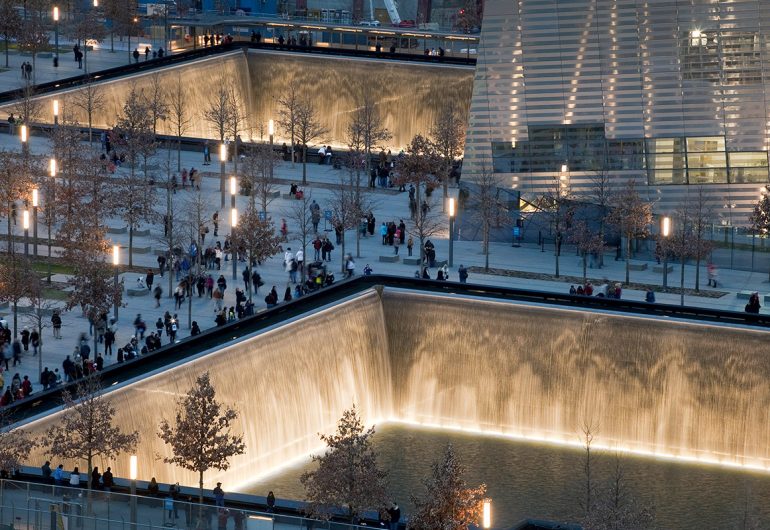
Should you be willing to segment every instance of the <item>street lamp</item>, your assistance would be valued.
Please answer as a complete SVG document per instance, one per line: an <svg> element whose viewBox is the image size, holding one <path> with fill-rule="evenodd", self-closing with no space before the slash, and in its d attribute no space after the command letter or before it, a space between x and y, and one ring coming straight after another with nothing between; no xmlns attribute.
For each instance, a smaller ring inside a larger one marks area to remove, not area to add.
<svg viewBox="0 0 770 530"><path fill-rule="evenodd" d="M134 29L135 25L138 21L137 17L132 18L132 23L133 24L129 25L128 32L128 63L130 64L132 63L132 59L131 40L131 34Z"/></svg>
<svg viewBox="0 0 770 530"><path fill-rule="evenodd" d="M230 186L231 204L231 208L235 208L236 195L237 181L235 176L231 176L230 179Z"/></svg>
<svg viewBox="0 0 770 530"><path fill-rule="evenodd" d="M53 206L55 203L55 180L57 172L57 163L55 158L51 158L49 162L49 173L51 177L51 182L48 183L46 197L47 207L45 212L48 232L47 237L48 254L47 267L47 283L51 284L51 256L52 242L51 237L52 227L54 220L54 211Z"/></svg>
<svg viewBox="0 0 770 530"><path fill-rule="evenodd" d="M131 510L131 520L132 524L136 524L137 517L136 486L137 486L136 482L137 478L138 464L136 455L130 455L130 478Z"/></svg>
<svg viewBox="0 0 770 530"><path fill-rule="evenodd" d="M274 143L274 120L270 119L268 123L268 128L270 147L270 177L272 182L273 174L273 162L272 158L274 155L273 149Z"/></svg>
<svg viewBox="0 0 770 530"><path fill-rule="evenodd" d="M671 233L671 220L668 216L664 216L661 220L661 236L667 240ZM667 289L667 281L668 263L667 265L668 252L667 245L663 244L663 287Z"/></svg>
<svg viewBox="0 0 770 530"><path fill-rule="evenodd" d="M54 125L57 126L59 121L59 102L56 98L52 101L53 113Z"/></svg>
<svg viewBox="0 0 770 530"><path fill-rule="evenodd" d="M59 22L59 10L58 6L53 6L53 16L55 31L55 49L53 63L53 67L58 67L59 60L59 56L58 52L59 52L58 36Z"/></svg>
<svg viewBox="0 0 770 530"><path fill-rule="evenodd" d="M24 240L24 249L25 257L27 257L29 252L29 228L30 222L28 209L23 209L23 218Z"/></svg>
<svg viewBox="0 0 770 530"><path fill-rule="evenodd" d="M20 138L22 145L22 151L25 157L28 155L28 128L26 124L22 124L20 128Z"/></svg>
<svg viewBox="0 0 770 530"><path fill-rule="evenodd" d="M227 161L227 146L224 142L220 146L220 180L221 202L221 208L225 208L225 165Z"/></svg>
<svg viewBox="0 0 770 530"><path fill-rule="evenodd" d="M231 209L231 240L230 244L231 252L233 275L232 277L234 281L237 281L237 254L235 242L235 230L237 226L238 219L237 214L237 209L233 206Z"/></svg>
<svg viewBox="0 0 770 530"><path fill-rule="evenodd" d="M449 252L448 263L449 267L453 267L453 255L454 233L455 209L455 200L452 196L448 199L449 203L448 205L449 221Z"/></svg>
<svg viewBox="0 0 770 530"><path fill-rule="evenodd" d="M487 529L491 529L491 500L485 499L482 506L482 528Z"/></svg>
<svg viewBox="0 0 770 530"><path fill-rule="evenodd" d="M38 245L37 241L38 233L38 210L39 202L38 189L34 188L32 191L32 212L33 234L33 256L36 258L38 254Z"/></svg>
<svg viewBox="0 0 770 530"><path fill-rule="evenodd" d="M120 261L120 249L119 245L113 245L113 255L114 277L114 282L115 294L118 290L118 268ZM118 318L118 305L117 298L114 307L114 318L117 322Z"/></svg>

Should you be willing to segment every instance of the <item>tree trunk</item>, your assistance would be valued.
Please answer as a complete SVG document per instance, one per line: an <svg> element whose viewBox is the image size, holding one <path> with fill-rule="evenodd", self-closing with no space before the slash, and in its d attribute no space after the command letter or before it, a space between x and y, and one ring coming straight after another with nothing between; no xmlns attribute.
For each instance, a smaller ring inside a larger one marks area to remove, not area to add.
<svg viewBox="0 0 770 530"><path fill-rule="evenodd" d="M485 259L485 272L489 272L489 228L487 224L485 224L484 231L484 240L483 240Z"/></svg>
<svg viewBox="0 0 770 530"><path fill-rule="evenodd" d="M92 114L93 113L89 112L88 117L88 123L89 143L89 147L92 142Z"/></svg>
<svg viewBox="0 0 770 530"><path fill-rule="evenodd" d="M341 272L342 270L343 277L346 272L345 255L345 232L343 227L341 242L342 240L341 247L341 255L340 259L341 263Z"/></svg>
<svg viewBox="0 0 770 530"><path fill-rule="evenodd" d="M181 173L181 133L177 138L177 171Z"/></svg>
<svg viewBox="0 0 770 530"><path fill-rule="evenodd" d="M110 52L113 53L115 52L114 47L114 31L111 31L110 36Z"/></svg>
<svg viewBox="0 0 770 530"><path fill-rule="evenodd" d="M700 269L701 257L699 253L696 257L695 283L695 291L699 293L699 281ZM700 240L698 243L700 249Z"/></svg>
<svg viewBox="0 0 770 530"><path fill-rule="evenodd" d="M685 266L685 260L684 255L681 260L681 264L680 285L680 305L684 306L684 288Z"/></svg>
<svg viewBox="0 0 770 530"><path fill-rule="evenodd" d="M202 507L203 499L203 490L204 492L203 483L203 475L204 475L203 471L199 471L199 503Z"/></svg>
<svg viewBox="0 0 770 530"><path fill-rule="evenodd" d="M302 152L303 156L302 161L303 166L302 179L302 184L305 185L307 184L306 171L306 164L307 146L304 146Z"/></svg>
<svg viewBox="0 0 770 530"><path fill-rule="evenodd" d="M583 280L584 286L587 282L587 253L583 252L582 262L583 276Z"/></svg>
<svg viewBox="0 0 770 530"><path fill-rule="evenodd" d="M18 316L17 309L17 300L13 300L13 329L14 339L18 338L17 337L17 314Z"/></svg>
<svg viewBox="0 0 770 530"><path fill-rule="evenodd" d="M132 260L133 238L134 232L134 228L133 223L129 223L129 238L128 259L128 263L129 267L133 266Z"/></svg>
<svg viewBox="0 0 770 530"><path fill-rule="evenodd" d="M8 35L5 35L5 68L9 68L9 50Z"/></svg>
<svg viewBox="0 0 770 530"><path fill-rule="evenodd" d="M627 235L626 240L626 252L625 283L628 284L630 283L630 268L631 246L631 237Z"/></svg>

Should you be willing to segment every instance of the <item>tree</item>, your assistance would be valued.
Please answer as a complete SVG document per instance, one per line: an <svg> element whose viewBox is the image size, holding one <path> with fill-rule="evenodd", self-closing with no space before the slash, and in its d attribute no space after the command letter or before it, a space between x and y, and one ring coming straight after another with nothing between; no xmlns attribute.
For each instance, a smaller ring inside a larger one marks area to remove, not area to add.
<svg viewBox="0 0 770 530"><path fill-rule="evenodd" d="M277 123L289 137L290 143L290 149L292 168L295 161L295 147L297 143L297 134L298 112L300 104L299 83L295 80L291 80L283 93L283 97L277 99L278 107L278 118Z"/></svg>
<svg viewBox="0 0 770 530"><path fill-rule="evenodd" d="M696 264L695 273L695 292L699 291L700 271L700 265L702 261L711 251L713 247L712 241L706 238L706 234L710 227L713 219L713 205L709 202L704 186L698 186L695 197L687 199L686 203L688 207L692 227L690 243L692 247L692 256L695 260ZM688 191L692 188L688 187Z"/></svg>
<svg viewBox="0 0 770 530"><path fill-rule="evenodd" d="M45 444L49 453L54 457L86 463L89 490L93 462L95 458L112 459L125 452L134 451L139 441L139 432L125 433L119 427L112 424L117 410L104 395L98 376L89 376L78 383L73 394L68 389L61 393L64 405L62 414L55 424L47 430Z"/></svg>
<svg viewBox="0 0 770 530"><path fill-rule="evenodd" d="M609 222L618 228L621 237L625 238L626 252L625 257L626 261L625 282L630 283L630 263L632 244L633 239L648 237L649 227L652 221L652 212L651 205L642 199L635 187L635 181L631 180L619 192L614 195L612 202L612 209L608 217Z"/></svg>
<svg viewBox="0 0 770 530"><path fill-rule="evenodd" d="M761 193L760 198L755 205L748 219L754 236L766 237L770 231L770 184L764 186Z"/></svg>
<svg viewBox="0 0 770 530"><path fill-rule="evenodd" d="M32 268L29 259L22 254L13 252L3 255L0 259L0 301L7 302L11 305L13 314L13 329L14 339L17 335L18 321L18 303L22 300L30 296L35 286L35 283L39 281Z"/></svg>
<svg viewBox="0 0 770 530"><path fill-rule="evenodd" d="M15 221L16 213L16 202L20 199L30 196L33 185L31 174L28 170L22 157L17 153L5 151L0 151L0 215L6 218L7 227L8 253L14 253L15 249L12 225Z"/></svg>
<svg viewBox="0 0 770 530"><path fill-rule="evenodd" d="M240 133L242 130L243 124L246 118L246 114L241 108L239 101L238 92L233 85L228 85L228 103L230 107L229 118L226 125L228 134L233 140L233 163L234 171L237 175L238 170Z"/></svg>
<svg viewBox="0 0 770 530"><path fill-rule="evenodd" d="M268 144L257 144L248 150L241 168L240 176L241 188L249 195L251 207L255 208L258 198L261 212L267 217L267 207L274 199L275 192L279 190L274 175L275 168L278 164L279 156Z"/></svg>
<svg viewBox="0 0 770 530"><path fill-rule="evenodd" d="M73 101L73 105L81 110L85 115L87 120L89 139L89 145L92 141L93 118L96 113L104 109L105 105L105 97L103 91L98 85L94 84L91 78L87 77L85 82L80 89L75 94Z"/></svg>
<svg viewBox="0 0 770 530"><path fill-rule="evenodd" d="M256 263L261 263L276 254L280 251L280 239L276 234L275 227L272 221L258 212L254 206L250 205L238 220L238 224L232 237L232 244L241 247L247 252L249 267L254 267ZM251 299L251 282L249 282L249 299Z"/></svg>
<svg viewBox="0 0 770 530"><path fill-rule="evenodd" d="M16 9L16 0L0 0L0 35L2 36L5 46L5 68L9 68L9 42L18 38L22 25L22 21Z"/></svg>
<svg viewBox="0 0 770 530"><path fill-rule="evenodd" d="M420 135L416 135L411 141L404 155L397 163L393 177L395 184L402 186L411 185L415 187L415 199L411 205L413 230L420 239L420 253L421 263L424 259L424 238L438 228L435 217L424 219L432 210L427 201L421 200L423 189L427 198L431 197L433 191L438 185L437 173L440 169L440 160L431 141Z"/></svg>
<svg viewBox="0 0 770 530"><path fill-rule="evenodd" d="M6 476L12 476L13 471L19 469L29 461L29 455L32 450L39 445L39 441L31 437L27 431L18 428L12 429L13 420L5 408L0 411L0 470L8 474Z"/></svg>
<svg viewBox="0 0 770 530"><path fill-rule="evenodd" d="M50 315L59 305L56 301L46 298L42 283L36 275L36 281L31 284L31 288L28 294L28 297L32 311L26 314L25 319L27 323L32 329L36 329L39 335L38 358L38 372L42 374L43 368L43 348L44 344L43 335L43 330L52 325L50 321Z"/></svg>
<svg viewBox="0 0 770 530"><path fill-rule="evenodd" d="M356 257L361 258L360 247L361 231L357 225L367 213L373 209L367 187L362 185L362 171L368 176L370 169L371 149L374 142L386 137L390 138L390 133L379 126L379 117L375 105L366 91L362 105L356 113L347 128L348 153L346 159L346 165L350 177L342 184L350 187L349 193L352 205L358 216L355 223L356 245Z"/></svg>
<svg viewBox="0 0 770 530"><path fill-rule="evenodd" d="M373 149L379 147L381 142L386 142L392 138L392 133L382 125L382 117L377 106L377 101L372 91L367 85L357 102L357 107L352 116L348 129L349 144L352 137L358 136L361 140L357 150L365 153L365 164L366 176L371 170L371 159Z"/></svg>
<svg viewBox="0 0 770 530"><path fill-rule="evenodd" d="M160 422L158 435L164 443L171 446L173 457L163 457L163 462L176 465L199 474L199 503L203 503L203 474L210 469L223 471L229 469L231 457L245 453L245 446L242 435L235 435L230 431L239 414L233 409L223 405L216 400L215 390L210 381L209 372L200 375L185 396L177 401L175 420L172 426L165 418Z"/></svg>
<svg viewBox="0 0 770 530"><path fill-rule="evenodd" d="M482 513L484 497L486 493L486 485L482 484L476 487L468 487L463 477L465 470L450 443L441 459L432 465L432 476L424 481L426 492L425 498L421 499L413 496L412 501L415 506L415 512L409 521L408 528L412 530L465 530L469 525L478 523Z"/></svg>
<svg viewBox="0 0 770 530"><path fill-rule="evenodd" d="M221 78L218 87L203 114L204 118L213 125L215 129L221 144L224 144L232 119L232 108L229 91L223 77ZM224 203L225 179L223 171L220 177L220 187L219 191L222 193L222 207Z"/></svg>
<svg viewBox="0 0 770 530"><path fill-rule="evenodd" d="M387 496L385 481L387 474L377 463L377 454L373 446L374 428L365 429L355 407L344 411L337 425L336 433L329 435L319 434L320 438L326 445L326 452L322 455L313 455L311 460L319 465L316 470L303 473L300 480L305 488L307 498L309 502L308 510L313 516L328 520L336 509L346 509L349 520L354 523L361 511L369 509L383 510L386 506Z"/></svg>
<svg viewBox="0 0 770 530"><path fill-rule="evenodd" d="M330 200L330 204L332 212L332 225L336 230L341 229L341 254L344 258L346 254L346 239L345 234L347 230L356 229L361 217L361 211L358 203L356 199L355 172L348 166L348 170L340 176L339 185L333 189ZM341 272L345 274L345 259L341 260Z"/></svg>
<svg viewBox="0 0 770 530"><path fill-rule="evenodd" d="M296 111L296 123L295 127L296 137L300 144L302 149L303 176L302 181L303 186L307 184L306 166L308 145L329 132L321 123L317 111L309 97L300 98Z"/></svg>
<svg viewBox="0 0 770 530"><path fill-rule="evenodd" d="M26 83L34 85L36 82L36 54L48 46L50 36L46 21L49 5L47 0L26 0L24 4L26 13L22 20L22 26L18 35L19 36L18 43L20 49L30 52L32 59L32 80Z"/></svg>
<svg viewBox="0 0 770 530"><path fill-rule="evenodd" d="M169 93L169 119L172 125L174 134L177 139L177 171L181 171L181 146L182 138L190 126L192 120L188 113L188 104L187 97L182 80L181 73L178 73Z"/></svg>
<svg viewBox="0 0 770 530"><path fill-rule="evenodd" d="M65 34L78 44L82 42L84 55L83 68L84 72L88 75L88 42L90 38L99 41L103 39L107 33L106 29L100 17L99 10L89 6L87 8L79 10L70 17L65 27Z"/></svg>
<svg viewBox="0 0 770 530"><path fill-rule="evenodd" d="M165 163L166 175L161 184L165 194L165 208L162 213L153 209L152 214L153 220L164 228L162 236L155 236L161 248L168 256L174 255L182 250L183 246L183 242L186 234L186 228L179 218L177 210L174 206L175 191L174 187L170 159ZM173 282L175 278L175 274L168 274L168 296L171 297L173 293ZM188 315L189 323L191 327L191 317ZM188 302L191 302L192 297L188 297ZM167 150L168 154L170 158L170 150ZM201 250L196 246L198 252Z"/></svg>
<svg viewBox="0 0 770 530"><path fill-rule="evenodd" d="M507 211L504 200L500 198L501 179L489 169L486 165L482 165L478 178L474 182L474 187L470 199L469 209L476 221L481 224L482 232L482 249L485 256L485 271L489 271L489 251L490 235L492 227L500 226L507 218Z"/></svg>
<svg viewBox="0 0 770 530"><path fill-rule="evenodd" d="M587 202L595 206L590 209L590 215L589 220L598 225L598 239L604 244L606 241L606 232L607 216L610 209L614 191L613 180L608 171L602 169L594 172L591 178L591 184L584 196ZM599 259L597 265L600 268L604 265L603 260L604 255L602 251L598 257Z"/></svg>
<svg viewBox="0 0 770 530"><path fill-rule="evenodd" d="M310 238L314 235L312 217L312 213L310 209L312 202L312 196L306 188L302 198L291 202L284 212L284 216L290 220L293 227L295 227L294 235L299 242L306 262L310 261L307 257L307 246L310 242ZM300 272L302 281L305 281L306 268L303 266Z"/></svg>
<svg viewBox="0 0 770 530"><path fill-rule="evenodd" d="M582 262L583 283L587 283L587 266L588 256L592 254L601 254L604 250L604 242L600 233L598 233L583 219L571 222L567 230L567 234L568 242L575 245Z"/></svg>
<svg viewBox="0 0 770 530"><path fill-rule="evenodd" d="M482 3L477 0L465 0L464 4L456 16L454 25L456 29L463 33L470 33L475 31L481 26L482 16Z"/></svg>
<svg viewBox="0 0 770 530"><path fill-rule="evenodd" d="M593 475L592 445L595 434L595 427L590 421L584 421L581 427L582 436L581 440L584 449L583 468L584 483L582 493L584 497L580 500L580 504L586 517L592 512L594 506L594 502L596 486L594 482Z"/></svg>
<svg viewBox="0 0 770 530"><path fill-rule="evenodd" d="M568 176L563 172L556 176L552 177L547 191L540 199L539 205L542 212L548 219L554 234L555 275L558 279L560 275L560 256L564 233L566 231L570 208L569 201L571 194L570 182Z"/></svg>
<svg viewBox="0 0 770 530"><path fill-rule="evenodd" d="M153 135L157 135L157 125L159 121L164 121L169 117L170 107L166 100L167 94L163 84L161 76L158 72L151 76L149 95L147 103L149 109Z"/></svg>
<svg viewBox="0 0 770 530"><path fill-rule="evenodd" d="M431 131L432 140L443 163L441 177L443 184L443 197L448 198L448 183L454 161L463 154L465 137L465 121L451 103L447 100L441 106Z"/></svg>
<svg viewBox="0 0 770 530"><path fill-rule="evenodd" d="M36 97L35 85L27 83L21 88L21 97L16 99L11 108L13 113L17 114L17 122L27 124L36 122L40 116L42 111L42 100Z"/></svg>

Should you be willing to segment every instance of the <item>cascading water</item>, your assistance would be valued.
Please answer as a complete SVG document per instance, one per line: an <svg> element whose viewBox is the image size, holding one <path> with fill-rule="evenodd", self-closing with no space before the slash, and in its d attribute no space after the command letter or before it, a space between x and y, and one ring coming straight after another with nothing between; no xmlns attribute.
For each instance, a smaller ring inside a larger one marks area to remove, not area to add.
<svg viewBox="0 0 770 530"><path fill-rule="evenodd" d="M234 489L318 448L317 432L330 432L343 410L355 403L366 421L396 420L576 444L583 423L594 425L595 445L642 452L770 469L770 388L767 384L770 372L766 332L567 309L384 290L381 295L374 291L138 381L110 393L118 410L117 424L141 432L140 476L195 485L197 477L155 460L169 451L155 435L160 418L172 419L175 399L184 393L202 371L209 369L220 399L239 409L247 450L228 472L206 476L207 485L221 480ZM35 421L28 427L39 435L57 417L53 415ZM112 465L118 475L127 473L126 462L96 462L99 466ZM39 451L30 461L43 459Z"/></svg>

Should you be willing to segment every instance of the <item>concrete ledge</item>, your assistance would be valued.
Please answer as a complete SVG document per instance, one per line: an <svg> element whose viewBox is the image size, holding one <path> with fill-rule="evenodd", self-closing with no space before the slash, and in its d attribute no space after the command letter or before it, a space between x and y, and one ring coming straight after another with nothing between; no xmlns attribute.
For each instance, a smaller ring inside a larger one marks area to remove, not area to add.
<svg viewBox="0 0 770 530"><path fill-rule="evenodd" d="M751 291L745 290L747 291L739 291L736 295L738 299L744 299L748 300L755 291Z"/></svg>
<svg viewBox="0 0 770 530"><path fill-rule="evenodd" d="M268 194L268 198L275 199L276 199L282 196L281 195L280 191L275 191Z"/></svg>
<svg viewBox="0 0 770 530"><path fill-rule="evenodd" d="M448 262L447 260L443 260L441 261L437 261L435 262L435 266L438 268L443 267L443 266L448 264Z"/></svg>
<svg viewBox="0 0 770 530"><path fill-rule="evenodd" d="M149 294L149 290L145 289L126 289L126 292L127 296L135 297L142 296Z"/></svg>
<svg viewBox="0 0 770 530"><path fill-rule="evenodd" d="M42 59L40 58L45 59L51 58L53 57L53 53L51 52L38 52L37 54L37 58Z"/></svg>
<svg viewBox="0 0 770 530"><path fill-rule="evenodd" d="M110 234L127 234L128 232L128 228L126 227L118 228L112 227L108 227L106 231Z"/></svg>
<svg viewBox="0 0 770 530"><path fill-rule="evenodd" d="M0 310L5 310L9 308L9 303L7 302L2 302L4 303L0 303Z"/></svg>
<svg viewBox="0 0 770 530"><path fill-rule="evenodd" d="M648 269L648 264L646 263L635 263L631 262L633 263L629 263L629 270L638 271L643 271Z"/></svg>
<svg viewBox="0 0 770 530"><path fill-rule="evenodd" d="M34 314L36 310L31 306L19 306L16 311L20 314ZM40 308L40 312L42 316L49 316L53 315L55 309L49 308Z"/></svg>
<svg viewBox="0 0 770 530"><path fill-rule="evenodd" d="M399 262L399 256L397 255L384 255L386 256L381 255L380 257L379 255L379 262L384 262L395 263Z"/></svg>
<svg viewBox="0 0 770 530"><path fill-rule="evenodd" d="M402 260L403 265L404 264L409 265L416 265L414 266L420 265L420 260L419 256L418 258L407 257Z"/></svg>
<svg viewBox="0 0 770 530"><path fill-rule="evenodd" d="M152 251L151 247L133 247L133 253L138 254L148 254Z"/></svg>
<svg viewBox="0 0 770 530"><path fill-rule="evenodd" d="M287 194L281 194L280 197L285 200L294 200L294 196L291 195L291 194L285 193Z"/></svg>
<svg viewBox="0 0 770 530"><path fill-rule="evenodd" d="M134 236L137 237L146 237L150 235L150 229L147 229L143 230L135 230L134 232Z"/></svg>
<svg viewBox="0 0 770 530"><path fill-rule="evenodd" d="M657 265L653 267L653 272L658 273L663 273L665 268L661 265ZM673 265L667 265L666 268L669 273L673 272L674 268Z"/></svg>

